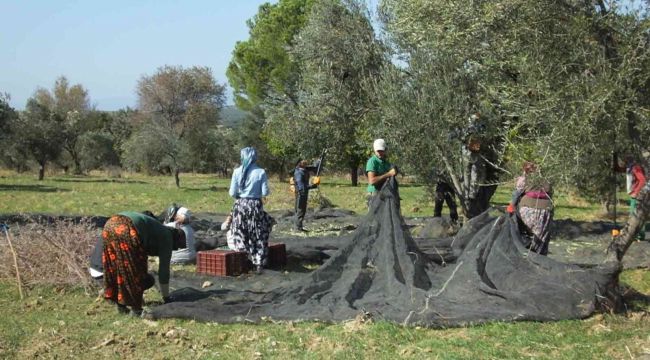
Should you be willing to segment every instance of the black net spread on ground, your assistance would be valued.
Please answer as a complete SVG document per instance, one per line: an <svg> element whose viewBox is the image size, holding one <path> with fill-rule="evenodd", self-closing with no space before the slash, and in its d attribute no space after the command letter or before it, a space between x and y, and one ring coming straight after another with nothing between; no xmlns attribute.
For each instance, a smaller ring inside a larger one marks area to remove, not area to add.
<svg viewBox="0 0 650 360"><path fill-rule="evenodd" d="M402 324L435 327L457 326L492 321L536 320L540 321L583 318L593 313L607 288L618 274L616 264L586 268L558 262L551 258L530 253L522 244L516 221L507 214L489 211L469 221L455 237L448 239L448 253L436 260L419 250L400 214L397 186L391 182L384 187L372 204L368 214L359 224L356 230L321 267L309 273L303 273L277 282L277 287L271 288L265 274L234 283L221 289L204 291L186 286L173 292L175 302L154 307L150 311L152 318L178 317L226 323L237 322L257 322L263 319L341 321L355 318L361 314ZM177 288L182 283L171 284Z"/></svg>

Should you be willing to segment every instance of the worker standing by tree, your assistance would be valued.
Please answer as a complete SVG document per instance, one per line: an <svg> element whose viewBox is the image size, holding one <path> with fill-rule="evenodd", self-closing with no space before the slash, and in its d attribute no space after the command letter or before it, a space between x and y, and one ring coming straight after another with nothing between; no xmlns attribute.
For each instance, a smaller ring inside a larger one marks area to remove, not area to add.
<svg viewBox="0 0 650 360"><path fill-rule="evenodd" d="M378 190L380 190L386 179L394 176L398 173L396 169L387 159L387 149L384 139L376 139L373 144L373 149L374 153L367 162L366 167L366 171L368 179L368 185L367 190L369 195L368 206L371 203L373 196L377 194Z"/></svg>
<svg viewBox="0 0 650 360"><path fill-rule="evenodd" d="M310 177L310 172L315 172L318 167L312 166L308 166L308 162L302 159L297 162L293 175L295 190L295 230L303 232L306 231L303 227L303 223L306 212L308 200L308 193L310 189L314 189L318 187L320 180L318 176L314 177L312 185L309 180Z"/></svg>
<svg viewBox="0 0 650 360"><path fill-rule="evenodd" d="M455 200L455 193L453 188L443 174L434 170L436 178L435 196L434 203L434 217L441 217L443 205L446 202L449 209L449 214L452 224L457 225L459 217L457 210L457 206Z"/></svg>
<svg viewBox="0 0 650 360"><path fill-rule="evenodd" d="M637 162L635 160L633 155L629 154L625 155L625 166L623 167L619 165L618 160L615 153L614 159L614 163L613 165L616 172L626 172L626 192L630 195L629 208L630 215L636 215L638 205L637 196L646 183L646 176L645 171L641 165ZM639 241L645 241L645 224L642 224L636 238Z"/></svg>

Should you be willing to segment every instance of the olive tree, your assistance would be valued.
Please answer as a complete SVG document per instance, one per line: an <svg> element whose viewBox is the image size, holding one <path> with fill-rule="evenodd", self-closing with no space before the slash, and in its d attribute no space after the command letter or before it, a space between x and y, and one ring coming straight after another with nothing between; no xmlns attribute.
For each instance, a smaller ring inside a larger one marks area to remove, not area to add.
<svg viewBox="0 0 650 360"><path fill-rule="evenodd" d="M2 146L4 155L0 161L6 166L14 169L18 171L23 171L27 169L27 162L29 158L27 151L17 141L17 134L13 133L16 129L19 118L19 113L9 105L10 95L5 93L6 94L0 94L0 146Z"/></svg>
<svg viewBox="0 0 650 360"><path fill-rule="evenodd" d="M377 40L365 8L358 3L335 0L324 0L314 3L307 23L299 33L291 50L292 57L300 66L301 76L295 102L288 102L271 108L267 111L268 119L266 129L267 135L274 140L294 149L304 157L315 157L324 149L329 149L328 161L349 171L353 185L357 185L357 169L367 155L370 141L369 128L376 116L376 104L371 85L385 61L383 48Z"/></svg>
<svg viewBox="0 0 650 360"><path fill-rule="evenodd" d="M639 132L647 114L642 102L641 92L647 81L647 20L616 12L614 7L606 7L600 2L543 1L539 2L516 1L476 2L425 0L396 1L383 0L382 10L389 41L400 61L385 73L382 80L384 125L397 139L399 150L421 175L426 175L434 165L446 169L462 201L467 204L466 170L457 139L466 141L468 132L482 140L481 155L490 167L501 171L501 178L510 179L522 161L531 160L537 162L546 177L555 182L573 185L581 191L598 189L612 179L609 163L614 138L622 148L632 139L630 134ZM473 113L480 113L480 122L467 123ZM412 119L408 131L400 123L406 118ZM430 154L426 160L420 157L421 153Z"/></svg>
<svg viewBox="0 0 650 360"><path fill-rule="evenodd" d="M93 125L90 120L92 109L88 92L81 84L70 85L66 77L60 76L55 82L51 91L44 88L37 89L34 96L42 106L45 106L50 111L54 113L61 119L61 123L63 136L62 147L72 163L74 173L78 174L82 173L81 158L80 139L84 133L93 130Z"/></svg>
<svg viewBox="0 0 650 360"><path fill-rule="evenodd" d="M64 120L56 113L51 111L47 105L40 102L35 96L28 100L25 110L11 126L11 132L15 134L13 138L18 148L23 149L28 156L39 164L38 175L38 180L43 180L45 173L46 165L57 158L63 149L62 145L64 137L64 133L62 129L62 124Z"/></svg>
<svg viewBox="0 0 650 360"><path fill-rule="evenodd" d="M132 165L136 164L151 170L170 169L175 179L176 186L180 186L179 172L183 169L191 167L191 144L196 144L203 135L219 125L219 111L223 106L225 99L225 86L216 82L209 68L195 66L187 69L180 66L162 66L154 75L141 77L137 84L138 108L143 121L140 127L125 146L130 150L126 152L127 162Z"/></svg>

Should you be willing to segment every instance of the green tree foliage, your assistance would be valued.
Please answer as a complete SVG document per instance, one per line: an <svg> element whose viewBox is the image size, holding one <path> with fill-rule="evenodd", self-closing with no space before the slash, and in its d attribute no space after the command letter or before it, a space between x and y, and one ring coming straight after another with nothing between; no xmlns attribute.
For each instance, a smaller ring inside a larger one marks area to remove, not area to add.
<svg viewBox="0 0 650 360"><path fill-rule="evenodd" d="M16 147L23 150L25 154L37 162L39 166L38 179L43 180L47 163L57 159L63 148L64 131L62 130L64 121L57 113L50 110L49 104L44 104L40 103L37 97L33 97L28 100L25 111L21 115L12 125L11 132L15 135L13 139Z"/></svg>
<svg viewBox="0 0 650 360"><path fill-rule="evenodd" d="M141 124L125 145L126 164L151 171L160 171L166 168L171 170L174 176L176 185L180 186L179 172L192 167L192 150L202 149L206 144L204 136L219 125L219 110L223 107L225 86L217 84L210 69L206 67L193 67L186 69L181 67L163 66L153 76L143 76L139 81L137 87Z"/></svg>
<svg viewBox="0 0 650 360"><path fill-rule="evenodd" d="M612 2L613 7L606 7L601 3L598 7L582 9L582 27L577 26L575 38L580 39L574 46L574 56L568 60L580 64L574 71L565 73L566 85L559 88L557 95L563 101L558 101L558 111L549 120L547 127L556 130L543 132L536 140L536 145L552 144L555 151L548 157L550 166L556 174L561 174L563 182L574 185L582 194L609 204L613 193L613 175L610 169L612 152L627 152L639 155L650 147L650 113L647 90L650 78L650 22L631 14L620 14L615 11L620 2Z"/></svg>
<svg viewBox="0 0 650 360"><path fill-rule="evenodd" d="M315 3L305 26L299 33L291 51L292 57L299 64L302 75L298 87L296 102L286 102L278 106L271 106L267 111L268 121L266 127L267 136L287 149L295 150L304 157L316 157L325 147L331 150L328 162L350 171L353 186L357 184L357 169L367 157L370 142L369 128L376 114L376 105L371 85L384 63L384 50L376 40L366 9L357 2L343 2L336 0L323 0Z"/></svg>
<svg viewBox="0 0 650 360"><path fill-rule="evenodd" d="M480 112L483 129L481 135L483 156L496 165L509 164L509 169L517 169L523 160L533 160L541 166L544 174L552 180L578 185L578 189L591 189L601 193L611 178L608 162L614 144L625 147L632 133L641 132L640 124L647 123L647 108L641 104L641 92L647 83L647 21L628 14L621 14L598 3L545 1L533 2L516 0L485 2L422 0L401 1L383 0L382 7L386 26L397 55L403 61L385 73L382 85L386 126L397 139L402 153L409 163L416 163L422 176L433 166L443 167L453 179L460 197L467 193L460 180L466 175L458 142L454 143L453 137L463 139L463 129L467 129L467 119L473 112ZM431 162L417 158L422 152L431 154ZM410 118L408 130L403 128L401 118Z"/></svg>
<svg viewBox="0 0 650 360"><path fill-rule="evenodd" d="M13 132L17 126L17 122L19 118L18 112L10 106L9 102L10 98L9 94L0 94L0 145L3 149L3 156L1 160L4 165L19 171L24 171L28 168L26 162L30 158L25 148L20 147L16 140L16 136Z"/></svg>
<svg viewBox="0 0 650 360"><path fill-rule="evenodd" d="M234 92L235 103L237 107L250 113L251 117L247 118L241 129L246 134L239 137L239 146L255 146L260 156L260 163L281 175L285 172L284 166L297 156L294 148L263 133L266 118L265 111L271 107L277 107L297 103L297 94L301 71L299 64L291 57L288 50L293 46L295 37L305 24L313 2L312 0L281 0L274 4L267 3L260 6L256 16L247 22L249 29L249 39L236 44L226 75Z"/></svg>
<svg viewBox="0 0 650 360"><path fill-rule="evenodd" d="M17 113L9 104L10 97L9 94L0 94L0 142L8 135L9 125L13 120L17 118Z"/></svg>
<svg viewBox="0 0 650 360"><path fill-rule="evenodd" d="M119 157L121 166L126 156L125 153L125 147L134 130L134 128L143 122L142 117L138 111L127 107L111 114L110 121L104 123L102 131L109 134L112 140L113 146L113 150Z"/></svg>
<svg viewBox="0 0 650 360"><path fill-rule="evenodd" d="M66 77L61 76L57 79L51 91L43 88L37 89L34 96L42 106L45 106L50 111L56 114L62 121L63 141L62 145L72 164L73 170L76 174L82 173L81 160L81 150L79 145L79 141L82 135L87 132L93 130L93 125L90 120L92 110L87 90L80 84L70 85Z"/></svg>
<svg viewBox="0 0 650 360"><path fill-rule="evenodd" d="M263 103L267 104L284 103L288 99L295 102L296 85L300 76L300 70L297 63L290 58L287 49L293 45L294 38L306 21L312 1L308 0L281 0L274 4L266 3L261 5L255 17L247 22L250 36L248 40L238 42L233 51L233 56L227 71L227 76L230 84L234 91L235 104L241 109L249 111Z"/></svg>
<svg viewBox="0 0 650 360"><path fill-rule="evenodd" d="M278 174L278 177L282 182L287 172L287 167L293 165L284 154L276 155L269 148L267 144L267 137L261 131L265 125L265 118L259 106L250 111L236 129L238 148L249 146L253 146L258 152L258 163L270 172ZM280 145L276 145L274 149L279 149L284 148ZM239 152L236 152L236 159L239 160Z"/></svg>
<svg viewBox="0 0 650 360"><path fill-rule="evenodd" d="M128 123L118 127L120 123L119 111L114 115L107 112L95 111L90 111L88 121L93 124L94 129L86 132L80 136L79 142L81 167L85 170L119 167L121 163L120 159L121 151L119 148L123 140L120 136L130 135L130 129ZM112 129L117 129L118 137L113 134Z"/></svg>

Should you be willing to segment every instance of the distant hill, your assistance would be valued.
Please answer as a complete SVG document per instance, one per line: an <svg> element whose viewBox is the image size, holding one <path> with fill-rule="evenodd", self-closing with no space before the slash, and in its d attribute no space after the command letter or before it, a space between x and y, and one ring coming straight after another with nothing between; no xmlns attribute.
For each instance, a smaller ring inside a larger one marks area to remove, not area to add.
<svg viewBox="0 0 650 360"><path fill-rule="evenodd" d="M228 105L223 107L221 111L221 120L223 125L227 127L238 127L245 118L249 113L245 111L239 110L236 106L232 105Z"/></svg>

